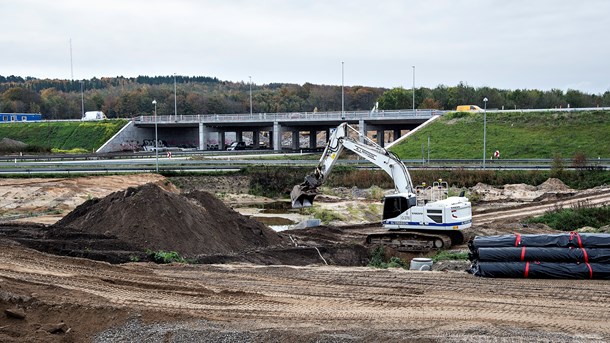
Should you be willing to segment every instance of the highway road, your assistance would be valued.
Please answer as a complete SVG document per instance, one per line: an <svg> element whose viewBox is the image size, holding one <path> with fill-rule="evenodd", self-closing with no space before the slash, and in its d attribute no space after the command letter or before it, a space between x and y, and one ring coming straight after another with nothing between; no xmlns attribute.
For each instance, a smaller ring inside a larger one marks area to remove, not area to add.
<svg viewBox="0 0 610 343"><path fill-rule="evenodd" d="M211 154L175 154L169 159L165 154L160 154L158 159L153 155L136 154L132 155L106 156L87 155L71 156L54 156L22 157L6 156L0 157L0 174L69 173L110 173L133 172L148 172L155 171L158 163L159 171L230 171L254 165L293 166L304 166L313 167L318 164L317 155L308 153L272 154L265 152L231 153L217 153ZM476 170L483 169L482 160L432 160L428 162L420 160L403 160L409 169L461 169ZM487 161L485 168L491 170L549 170L553 161L549 159L520 159L518 160L499 160ZM358 160L338 160L338 165L353 166L359 168L377 168L365 160ZM590 162L591 167L602 170L610 170L610 159L598 159ZM569 166L570 162L566 161L565 166Z"/></svg>

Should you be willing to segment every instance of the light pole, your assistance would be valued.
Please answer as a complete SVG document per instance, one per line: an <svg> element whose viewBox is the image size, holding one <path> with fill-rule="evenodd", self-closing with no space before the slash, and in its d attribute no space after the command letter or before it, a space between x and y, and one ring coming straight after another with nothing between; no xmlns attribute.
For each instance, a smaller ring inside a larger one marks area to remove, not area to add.
<svg viewBox="0 0 610 343"><path fill-rule="evenodd" d="M488 100L486 97L483 99L484 103L484 132L483 151L483 169L485 169L486 157L486 105Z"/></svg>
<svg viewBox="0 0 610 343"><path fill-rule="evenodd" d="M176 81L176 73L174 73L174 91L175 113L174 111L175 116L174 120L177 120L177 104Z"/></svg>
<svg viewBox="0 0 610 343"><path fill-rule="evenodd" d="M414 65L412 66L413 72L413 76L412 93L412 104L413 112L415 112L415 67Z"/></svg>
<svg viewBox="0 0 610 343"><path fill-rule="evenodd" d="M253 111L252 106L252 78L253 77L249 76L249 89L250 113L251 118L252 116Z"/></svg>
<svg viewBox="0 0 610 343"><path fill-rule="evenodd" d="M341 112L341 119L343 120L345 119L344 104L344 63L343 61L341 62L342 66L342 78L341 97L341 105L342 107Z"/></svg>
<svg viewBox="0 0 610 343"><path fill-rule="evenodd" d="M155 134L155 148L156 166L156 170L157 174L159 172L158 159L158 143L157 124L157 114L156 105L157 103L155 98L152 103L154 106L154 114Z"/></svg>
<svg viewBox="0 0 610 343"><path fill-rule="evenodd" d="M81 90L81 117L84 118L84 100L83 83L84 81L81 80L80 82Z"/></svg>

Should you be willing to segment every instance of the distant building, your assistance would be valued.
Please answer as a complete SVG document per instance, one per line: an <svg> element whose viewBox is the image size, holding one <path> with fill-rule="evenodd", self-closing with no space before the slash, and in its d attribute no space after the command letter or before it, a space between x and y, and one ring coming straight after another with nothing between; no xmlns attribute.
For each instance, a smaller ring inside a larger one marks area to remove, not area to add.
<svg viewBox="0 0 610 343"><path fill-rule="evenodd" d="M42 115L38 113L39 114L27 113L0 113L0 122L22 122L41 121L42 119Z"/></svg>

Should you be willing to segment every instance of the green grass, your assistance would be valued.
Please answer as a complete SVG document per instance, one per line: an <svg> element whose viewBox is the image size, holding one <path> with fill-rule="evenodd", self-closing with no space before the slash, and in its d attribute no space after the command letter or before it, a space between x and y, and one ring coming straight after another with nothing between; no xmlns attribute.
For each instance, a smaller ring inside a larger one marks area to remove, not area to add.
<svg viewBox="0 0 610 343"><path fill-rule="evenodd" d="M441 250L443 251L439 251L436 255L432 257L432 259L435 263L440 261L453 260L467 260L468 258L468 252L466 251L453 251Z"/></svg>
<svg viewBox="0 0 610 343"><path fill-rule="evenodd" d="M571 158L578 153L583 153L589 158L610 157L610 111L593 111L589 112L564 112L552 113L544 112L522 113L509 113L487 112L487 137L486 154L489 159L495 150L501 151L501 157L506 159L525 158L552 158L558 154L566 158ZM424 145L424 153L427 158L428 136L430 136L430 159L475 159L482 158L483 140L483 113L452 113L444 116L415 134L404 142L400 143L391 149L403 159L421 159L421 146Z"/></svg>
<svg viewBox="0 0 610 343"><path fill-rule="evenodd" d="M303 208L303 212L313 216L315 219L320 219L323 224L328 224L334 221L343 221L347 219L344 216L336 211L335 211L314 206L314 207Z"/></svg>
<svg viewBox="0 0 610 343"><path fill-rule="evenodd" d="M51 122L29 123L6 123L0 124L0 138L9 138L15 140L21 141L31 146L44 147L58 151L92 151L97 149L109 139L124 126L128 122L125 120L108 120L96 122Z"/></svg>

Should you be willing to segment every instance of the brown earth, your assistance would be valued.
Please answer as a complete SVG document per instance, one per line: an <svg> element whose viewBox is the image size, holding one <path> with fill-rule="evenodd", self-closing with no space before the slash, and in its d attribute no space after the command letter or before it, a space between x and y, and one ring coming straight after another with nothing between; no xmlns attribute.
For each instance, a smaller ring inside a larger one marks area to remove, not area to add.
<svg viewBox="0 0 610 343"><path fill-rule="evenodd" d="M79 258L51 255L23 247L36 242L46 246L46 251L67 255L95 257L137 252L142 247L140 238L131 235L130 231L147 228L172 231L184 221L214 226L216 240L242 229L238 214L207 193L197 192L185 197L149 185L111 194L106 198L90 202L55 226L12 224L0 225L0 342L117 342L140 341L179 342L242 342L257 341L332 342L511 342L516 341L549 342L601 342L610 340L610 287L605 281L504 279L481 279L462 272L465 265L445 263L441 271L421 272L398 269L378 270L360 266L367 262L369 252L363 241L368 232L380 230L376 224L336 227L332 226L281 232L278 245L273 239L245 248L252 236L232 236L231 240L245 238L238 250L209 241L215 252L196 256L199 262L237 263L211 265L132 263L116 265ZM610 201L610 189L600 188L556 198L542 198L504 208L498 206L475 212L471 234L538 233L548 231L544 226L523 226L521 218L557 207L570 206L581 201L598 204ZM180 246L185 239L200 239L187 234L169 246ZM154 238L172 241L171 233ZM15 318L15 313L25 315L24 319ZM221 216L225 222L215 222Z"/></svg>
<svg viewBox="0 0 610 343"><path fill-rule="evenodd" d="M231 254L279 244L283 241L277 233L263 224L243 216L228 207L218 199L209 193L201 191L192 191L184 196L166 191L155 184L148 184L113 193L103 198L89 200L79 206L54 225L58 230L65 228L82 232L114 236L142 250L152 250L175 251L187 258L202 254Z"/></svg>

